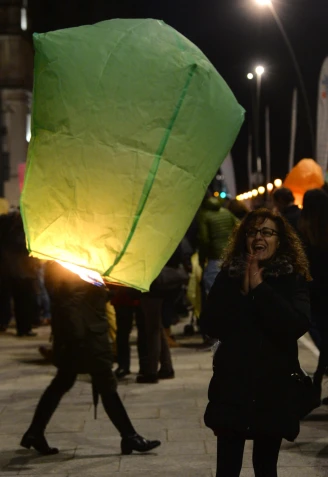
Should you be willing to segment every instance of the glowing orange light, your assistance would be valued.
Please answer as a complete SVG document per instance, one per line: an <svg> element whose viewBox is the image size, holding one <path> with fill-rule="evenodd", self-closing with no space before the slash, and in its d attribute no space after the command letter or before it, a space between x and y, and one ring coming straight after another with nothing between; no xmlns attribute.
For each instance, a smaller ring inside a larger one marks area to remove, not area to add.
<svg viewBox="0 0 328 477"><path fill-rule="evenodd" d="M104 282L100 274L97 272L90 270L84 268L79 266L57 260L58 263L65 268L76 274L80 276L81 279L92 284L97 285L102 285L105 283Z"/></svg>
<svg viewBox="0 0 328 477"><path fill-rule="evenodd" d="M215 191L213 195L215 196L213 197L219 197L219 192Z"/></svg>

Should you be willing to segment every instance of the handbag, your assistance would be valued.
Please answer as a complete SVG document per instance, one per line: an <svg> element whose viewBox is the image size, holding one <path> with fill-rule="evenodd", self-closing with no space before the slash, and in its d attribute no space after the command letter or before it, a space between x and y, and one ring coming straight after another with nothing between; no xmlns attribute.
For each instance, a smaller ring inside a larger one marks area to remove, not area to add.
<svg viewBox="0 0 328 477"><path fill-rule="evenodd" d="M296 372L291 373L289 377L288 396L288 400L290 411L300 419L302 419L316 408L321 405L321 401L316 389L310 376L300 367Z"/></svg>

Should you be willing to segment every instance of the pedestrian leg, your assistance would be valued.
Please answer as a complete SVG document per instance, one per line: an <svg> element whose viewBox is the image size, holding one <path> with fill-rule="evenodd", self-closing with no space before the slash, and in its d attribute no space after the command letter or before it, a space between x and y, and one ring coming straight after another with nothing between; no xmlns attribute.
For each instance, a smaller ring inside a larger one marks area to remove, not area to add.
<svg viewBox="0 0 328 477"><path fill-rule="evenodd" d="M255 477L277 477L277 464L282 440L281 438L265 437L261 436L254 439L253 456L253 464L255 475Z"/></svg>
<svg viewBox="0 0 328 477"><path fill-rule="evenodd" d="M245 439L242 437L218 436L217 441L217 468L216 477L239 477L242 467L243 456L245 443Z"/></svg>
<svg viewBox="0 0 328 477"><path fill-rule="evenodd" d="M133 320L133 307L123 306L115 306L116 317L117 331L116 337L117 355L118 368L115 372L117 378L122 378L128 374L130 374L130 345L129 341L132 328Z"/></svg>
<svg viewBox="0 0 328 477"><path fill-rule="evenodd" d="M92 378L94 386L100 394L104 408L109 418L120 434L122 438L121 445L122 454L131 454L133 450L140 452L147 452L159 446L161 442L156 440L150 441L144 438L137 433L120 398L120 397L116 390L116 385L114 376L111 374L102 373L92 374Z"/></svg>
<svg viewBox="0 0 328 477"><path fill-rule="evenodd" d="M44 455L58 453L58 449L49 447L44 435L46 427L59 404L64 394L70 390L74 384L76 379L76 374L74 373L59 369L56 375L41 397L34 414L31 425L23 437L21 443L22 446L27 448L34 447L39 452Z"/></svg>

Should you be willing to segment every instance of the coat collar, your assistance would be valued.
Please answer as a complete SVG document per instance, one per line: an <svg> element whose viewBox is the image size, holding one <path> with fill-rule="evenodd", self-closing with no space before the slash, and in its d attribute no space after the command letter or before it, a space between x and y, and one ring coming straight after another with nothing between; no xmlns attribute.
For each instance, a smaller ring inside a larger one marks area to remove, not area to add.
<svg viewBox="0 0 328 477"><path fill-rule="evenodd" d="M288 260L287 256L282 255L273 259L264 266L263 278L270 277L278 277L282 275L288 275L293 273L294 269L292 264ZM241 278L245 275L246 263L245 257L240 256L234 258L230 263L228 267L228 273L231 278Z"/></svg>

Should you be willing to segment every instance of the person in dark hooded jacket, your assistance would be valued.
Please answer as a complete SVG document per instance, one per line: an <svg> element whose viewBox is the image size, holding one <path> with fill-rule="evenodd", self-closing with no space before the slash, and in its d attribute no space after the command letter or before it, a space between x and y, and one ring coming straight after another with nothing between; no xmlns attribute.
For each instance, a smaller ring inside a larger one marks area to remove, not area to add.
<svg viewBox="0 0 328 477"><path fill-rule="evenodd" d="M146 452L160 445L160 441L149 441L137 434L130 420L117 391L117 382L112 370L112 357L110 344L108 338L108 325L106 314L107 289L103 284L95 285L85 281L56 262L50 262L46 265L45 274L45 282L51 301L53 344L53 360L58 369L57 374L42 396L37 406L31 425L22 438L21 445L26 448L34 447L40 453L46 455L58 453L58 449L49 447L44 435L46 427L64 394L70 390L76 381L77 374L86 373L91 374L94 397L95 401L99 393L106 413L121 435L121 449L123 454L130 454L134 450L141 452Z"/></svg>
<svg viewBox="0 0 328 477"><path fill-rule="evenodd" d="M203 202L198 214L198 230L199 252L199 262L203 270L203 282L205 294L208 294L220 269L222 255L231 234L234 228L239 221L229 210L223 207L221 200L214 197L206 197Z"/></svg>
<svg viewBox="0 0 328 477"><path fill-rule="evenodd" d="M293 442L299 432L299 421L303 411L301 380L303 376L299 365L297 340L309 329L310 303L307 282L310 278L307 260L300 241L291 227L284 218L266 209L259 209L248 214L231 240L221 270L211 290L202 316L204 329L209 336L219 340L213 362L213 374L208 391L209 401L205 414L205 423L217 435L217 477L238 477L241 471L245 440L250 439L254 440L253 463L256 477L277 477L276 467L282 438Z"/></svg>

